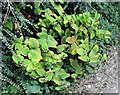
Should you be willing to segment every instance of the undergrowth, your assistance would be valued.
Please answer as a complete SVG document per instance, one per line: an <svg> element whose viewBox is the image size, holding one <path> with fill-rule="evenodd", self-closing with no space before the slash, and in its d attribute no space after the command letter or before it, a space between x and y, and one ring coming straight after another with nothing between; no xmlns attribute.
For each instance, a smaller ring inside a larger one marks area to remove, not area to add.
<svg viewBox="0 0 120 95"><path fill-rule="evenodd" d="M82 78L86 74L95 73L94 68L99 67L101 62L105 61L106 57L107 57L105 53L107 48L106 45L117 45L118 43L117 35L119 30L119 20L118 16L120 8L120 3L97 3L93 2L89 3L85 2L65 2L64 4L59 2L55 3L47 2L42 3L34 2L28 2L30 3L22 2L17 3L13 2L2 2L2 20L0 28L1 32L0 32L2 43L2 49L1 53L2 65L1 63L2 71L2 75L0 79L2 82L2 93L49 93L53 94L57 92L57 93L65 87L70 86L75 77L79 75ZM102 32L106 32L106 34L102 34ZM37 66L39 62L41 65ZM110 36L110 31L111 33L111 39ZM13 54L13 59L11 58Z"/></svg>

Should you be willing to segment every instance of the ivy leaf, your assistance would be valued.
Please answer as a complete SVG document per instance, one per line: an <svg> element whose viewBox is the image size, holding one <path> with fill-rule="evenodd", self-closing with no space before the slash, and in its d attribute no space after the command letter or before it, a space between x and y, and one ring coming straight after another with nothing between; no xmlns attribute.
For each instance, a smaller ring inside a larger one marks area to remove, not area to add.
<svg viewBox="0 0 120 95"><path fill-rule="evenodd" d="M34 13L40 15L41 11L39 7L34 9Z"/></svg>
<svg viewBox="0 0 120 95"><path fill-rule="evenodd" d="M34 38L30 38L29 41L29 46L32 48L38 48L39 47L39 43L37 39Z"/></svg>
<svg viewBox="0 0 120 95"><path fill-rule="evenodd" d="M73 68L75 69L77 73L81 74L82 73L82 69L78 63L77 60L71 59L70 58L70 63Z"/></svg>
<svg viewBox="0 0 120 95"><path fill-rule="evenodd" d="M50 3L52 4L59 14L59 15L63 15L64 11L64 9L60 6L62 5L57 5L53 2Z"/></svg>
<svg viewBox="0 0 120 95"><path fill-rule="evenodd" d="M93 62L98 62L99 60L99 55L95 55L95 56L90 57L90 62L95 63Z"/></svg>
<svg viewBox="0 0 120 95"><path fill-rule="evenodd" d="M52 23L55 22L55 19L51 16L49 14L45 13L45 17Z"/></svg>
<svg viewBox="0 0 120 95"><path fill-rule="evenodd" d="M15 54L13 54L12 58L14 62L18 64L19 60L19 57Z"/></svg>
<svg viewBox="0 0 120 95"><path fill-rule="evenodd" d="M62 83L60 79L59 75L58 73L57 75L55 71L55 76L54 74L52 81L53 80L56 84L61 85L61 83Z"/></svg>
<svg viewBox="0 0 120 95"><path fill-rule="evenodd" d="M60 24L58 24L53 28L61 35L62 34L62 30Z"/></svg>
<svg viewBox="0 0 120 95"><path fill-rule="evenodd" d="M86 62L87 60L88 62L89 58L87 55L81 55L83 56L79 56L78 59L79 59Z"/></svg>
<svg viewBox="0 0 120 95"><path fill-rule="evenodd" d="M73 73L75 74L71 74L72 79L73 78L76 78L77 77L77 73Z"/></svg>
<svg viewBox="0 0 120 95"><path fill-rule="evenodd" d="M97 55L95 51L91 50L90 55L89 53L90 62L94 62L92 63L97 62L99 61L99 58L100 54L98 53Z"/></svg>
<svg viewBox="0 0 120 95"><path fill-rule="evenodd" d="M62 44L62 45L57 46L58 53L62 52L63 51L64 51L67 46L66 44Z"/></svg>
<svg viewBox="0 0 120 95"><path fill-rule="evenodd" d="M37 71L32 71L30 75L34 77L34 78L38 78L40 76L35 72Z"/></svg>
<svg viewBox="0 0 120 95"><path fill-rule="evenodd" d="M5 22L4 25L5 27L10 29L11 31L13 29L13 25L12 20L9 20Z"/></svg>
<svg viewBox="0 0 120 95"><path fill-rule="evenodd" d="M92 39L96 36L95 35L94 31L91 31L90 34L90 39Z"/></svg>
<svg viewBox="0 0 120 95"><path fill-rule="evenodd" d="M65 79L69 77L71 75L67 73L66 73L64 69L60 69L59 73L60 71L60 75L61 79Z"/></svg>
<svg viewBox="0 0 120 95"><path fill-rule="evenodd" d="M40 6L41 2L34 2L34 7L37 8Z"/></svg>
<svg viewBox="0 0 120 95"><path fill-rule="evenodd" d="M64 16L64 24L67 24L71 18L71 15L68 15Z"/></svg>
<svg viewBox="0 0 120 95"><path fill-rule="evenodd" d="M95 13L95 15L94 19L97 20L100 18L100 13L99 15L96 11Z"/></svg>
<svg viewBox="0 0 120 95"><path fill-rule="evenodd" d="M46 76L47 74L46 80L50 81L53 77L55 75L51 72L47 72Z"/></svg>
<svg viewBox="0 0 120 95"><path fill-rule="evenodd" d="M28 65L26 70L28 71L26 72L31 72L33 68L33 64L32 63L28 63L30 64Z"/></svg>
<svg viewBox="0 0 120 95"><path fill-rule="evenodd" d="M48 36L46 32L40 32L42 33L37 33L37 36L41 39L45 39L43 40L47 39L47 35ZM42 31L43 31L43 30L42 29ZM44 31L45 31L45 30L44 29Z"/></svg>
<svg viewBox="0 0 120 95"><path fill-rule="evenodd" d="M86 66L86 70L90 73L94 73L95 71L93 68L87 65Z"/></svg>
<svg viewBox="0 0 120 95"><path fill-rule="evenodd" d="M91 50L89 54L89 57L92 57L96 55L95 51Z"/></svg>
<svg viewBox="0 0 120 95"><path fill-rule="evenodd" d="M30 50L30 53L28 53L28 57L31 61L32 59L32 61L34 64L39 62L42 58L41 54L38 52L34 50Z"/></svg>
<svg viewBox="0 0 120 95"><path fill-rule="evenodd" d="M41 77L45 75L45 73L46 73L44 69L40 68L41 69L37 69L36 72L37 72L40 77L41 75Z"/></svg>
<svg viewBox="0 0 120 95"><path fill-rule="evenodd" d="M75 24L73 24L71 25L74 30L77 31L78 31L78 26Z"/></svg>
<svg viewBox="0 0 120 95"><path fill-rule="evenodd" d="M94 51L97 52L99 51L99 49L98 45L95 45L93 48Z"/></svg>
<svg viewBox="0 0 120 95"><path fill-rule="evenodd" d="M29 64L33 63L28 59L24 59L25 66L26 68Z"/></svg>
<svg viewBox="0 0 120 95"><path fill-rule="evenodd" d="M74 44L76 41L76 39L73 35L72 37L68 37L66 38L66 42L71 43L69 44Z"/></svg>
<svg viewBox="0 0 120 95"><path fill-rule="evenodd" d="M44 78L39 78L39 82L42 83L46 82L46 79Z"/></svg>
<svg viewBox="0 0 120 95"><path fill-rule="evenodd" d="M86 50L83 49L83 48L80 48L76 49L76 50L79 55L85 55L86 54Z"/></svg>
<svg viewBox="0 0 120 95"><path fill-rule="evenodd" d="M87 30L84 26L80 25L79 30L81 31L86 35L88 35L88 31Z"/></svg>
<svg viewBox="0 0 120 95"><path fill-rule="evenodd" d="M48 49L48 45L46 40L44 39L40 39L38 40L42 48L42 50L46 52ZM43 45L43 43L44 43L44 44Z"/></svg>
<svg viewBox="0 0 120 95"><path fill-rule="evenodd" d="M48 47L57 48L56 45L58 44L56 40L50 35L48 35L48 37L47 41Z"/></svg>
<svg viewBox="0 0 120 95"><path fill-rule="evenodd" d="M57 90L61 90L62 88L62 86L58 86L54 88Z"/></svg>
<svg viewBox="0 0 120 95"><path fill-rule="evenodd" d="M22 44L23 42L23 36L19 37L21 38L17 38L15 42L18 43Z"/></svg>
<svg viewBox="0 0 120 95"><path fill-rule="evenodd" d="M103 61L105 61L107 59L107 55L105 54L104 53L101 59Z"/></svg>

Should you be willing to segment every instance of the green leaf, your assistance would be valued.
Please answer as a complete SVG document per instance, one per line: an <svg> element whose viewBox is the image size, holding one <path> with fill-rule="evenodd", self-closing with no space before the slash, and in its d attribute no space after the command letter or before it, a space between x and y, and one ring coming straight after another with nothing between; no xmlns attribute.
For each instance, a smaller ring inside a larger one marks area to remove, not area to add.
<svg viewBox="0 0 120 95"><path fill-rule="evenodd" d="M23 42L23 36L19 37L21 38L17 38L15 42L18 43L22 44Z"/></svg>
<svg viewBox="0 0 120 95"><path fill-rule="evenodd" d="M83 61L85 61L85 62L89 60L89 57L86 55L81 55L83 56L79 56L78 58Z"/></svg>
<svg viewBox="0 0 120 95"><path fill-rule="evenodd" d="M19 60L19 57L15 54L13 54L12 58L14 62L18 64Z"/></svg>
<svg viewBox="0 0 120 95"><path fill-rule="evenodd" d="M96 11L95 13L95 15L94 19L97 20L100 18L100 13L99 15Z"/></svg>
<svg viewBox="0 0 120 95"><path fill-rule="evenodd" d="M64 17L64 24L67 24L68 22L69 21L65 18L67 17Z"/></svg>
<svg viewBox="0 0 120 95"><path fill-rule="evenodd" d="M40 76L35 72L37 71L32 71L30 75L34 77L34 78L38 78Z"/></svg>
<svg viewBox="0 0 120 95"><path fill-rule="evenodd" d="M73 59L70 59L70 63L72 67L76 70L77 73L81 74L82 73L82 69L78 63L78 61Z"/></svg>
<svg viewBox="0 0 120 95"><path fill-rule="evenodd" d="M19 43L16 43L15 46L15 50L19 49L17 50L19 50L23 49L23 45Z"/></svg>
<svg viewBox="0 0 120 95"><path fill-rule="evenodd" d="M28 59L24 59L25 66L26 68L29 64L33 63Z"/></svg>
<svg viewBox="0 0 120 95"><path fill-rule="evenodd" d="M94 73L94 69L87 65L86 66L86 70L90 73Z"/></svg>
<svg viewBox="0 0 120 95"><path fill-rule="evenodd" d="M76 73L72 74L71 75L72 78L76 78L78 74Z"/></svg>
<svg viewBox="0 0 120 95"><path fill-rule="evenodd" d="M92 57L96 55L96 52L93 50L91 50L89 54L89 57Z"/></svg>
<svg viewBox="0 0 120 95"><path fill-rule="evenodd" d="M90 62L95 63L93 62L98 62L99 60L99 55L95 55L95 56L90 57Z"/></svg>
<svg viewBox="0 0 120 95"><path fill-rule="evenodd" d="M41 75L41 77L45 75L45 73L46 73L44 69L40 68L41 69L37 69L36 72L37 72L40 77Z"/></svg>
<svg viewBox="0 0 120 95"><path fill-rule="evenodd" d="M93 48L94 51L97 52L99 51L99 49L98 45L95 45Z"/></svg>
<svg viewBox="0 0 120 95"><path fill-rule="evenodd" d="M38 52L34 50L30 50L30 53L28 53L28 57L34 64L39 62L42 58L41 54Z"/></svg>
<svg viewBox="0 0 120 95"><path fill-rule="evenodd" d="M37 8L40 6L41 2L34 2L34 7Z"/></svg>
<svg viewBox="0 0 120 95"><path fill-rule="evenodd" d="M90 55L89 53L90 62L94 62L92 63L97 62L99 61L99 56L100 56L98 52L98 55L95 51L91 50Z"/></svg>
<svg viewBox="0 0 120 95"><path fill-rule="evenodd" d="M32 48L38 48L39 47L39 43L37 39L34 38L30 38L29 41L29 46Z"/></svg>
<svg viewBox="0 0 120 95"><path fill-rule="evenodd" d="M64 24L67 24L71 18L71 15L67 15L63 17L64 19Z"/></svg>
<svg viewBox="0 0 120 95"><path fill-rule="evenodd" d="M53 80L56 84L61 85L61 83L59 75L57 75L55 74L53 78Z"/></svg>
<svg viewBox="0 0 120 95"><path fill-rule="evenodd" d="M46 33L43 35L47 35L46 32L47 34L47 30L44 28L42 28L42 33Z"/></svg>
<svg viewBox="0 0 120 95"><path fill-rule="evenodd" d="M73 35L72 37L68 37L66 38L66 42L71 43L69 44L74 44L76 41L76 39Z"/></svg>
<svg viewBox="0 0 120 95"><path fill-rule="evenodd" d="M58 86L54 88L57 90L61 90L62 88L62 86Z"/></svg>
<svg viewBox="0 0 120 95"><path fill-rule="evenodd" d="M39 82L42 83L46 82L46 79L44 78L39 78Z"/></svg>
<svg viewBox="0 0 120 95"><path fill-rule="evenodd" d="M59 34L60 36L62 34L62 30L60 24L57 24L54 28Z"/></svg>
<svg viewBox="0 0 120 95"><path fill-rule="evenodd" d="M50 72L46 72L48 73L45 75L47 75L46 80L49 81L53 78L54 74L55 73Z"/></svg>
<svg viewBox="0 0 120 95"><path fill-rule="evenodd" d="M74 30L77 31L78 31L78 26L75 24L73 24L71 25Z"/></svg>
<svg viewBox="0 0 120 95"><path fill-rule="evenodd" d="M41 12L40 8L35 8L34 11L34 13L40 15L41 13Z"/></svg>
<svg viewBox="0 0 120 95"><path fill-rule="evenodd" d="M43 40L47 39L47 35L48 36L46 32L40 32L42 33L37 33L37 36L41 39L45 39ZM42 29L42 31L43 31L43 30Z"/></svg>
<svg viewBox="0 0 120 95"><path fill-rule="evenodd" d="M58 53L62 52L63 51L64 51L67 46L66 44L62 44L58 46L57 47Z"/></svg>
<svg viewBox="0 0 120 95"><path fill-rule="evenodd" d="M29 48L25 45L19 44L21 43L16 43L15 48L16 51L17 49L20 53L21 54L25 56L27 56L28 52L29 52Z"/></svg>
<svg viewBox="0 0 120 95"><path fill-rule="evenodd" d="M44 52L48 51L48 47L49 49L46 39L40 39L38 40L42 48L42 49ZM43 45L43 43L44 43L44 44Z"/></svg>
<svg viewBox="0 0 120 95"><path fill-rule="evenodd" d="M60 71L60 77L61 79L65 79L69 77L71 75L67 73L66 73L64 69L60 69L59 73Z"/></svg>
<svg viewBox="0 0 120 95"><path fill-rule="evenodd" d="M19 59L20 62L23 62L24 58L22 55L17 55Z"/></svg>
<svg viewBox="0 0 120 95"><path fill-rule="evenodd" d="M28 63L30 64L28 65L26 70L28 71L26 72L31 72L33 68L33 64L32 63Z"/></svg>
<svg viewBox="0 0 120 95"><path fill-rule="evenodd" d="M79 55L85 55L87 53L86 50L83 49L83 48L80 48L76 49L76 50Z"/></svg>
<svg viewBox="0 0 120 95"><path fill-rule="evenodd" d="M51 16L49 14L45 13L45 17L52 23L55 22L55 19Z"/></svg>
<svg viewBox="0 0 120 95"><path fill-rule="evenodd" d="M48 47L57 48L56 45L58 44L56 40L50 35L48 35L48 37L47 41Z"/></svg>
<svg viewBox="0 0 120 95"><path fill-rule="evenodd" d="M90 39L92 39L96 36L95 35L94 31L91 31L90 34Z"/></svg>
<svg viewBox="0 0 120 95"><path fill-rule="evenodd" d="M62 5L57 5L53 2L50 3L52 4L59 14L59 15L63 15L64 11L64 9L60 6Z"/></svg>
<svg viewBox="0 0 120 95"><path fill-rule="evenodd" d="M101 59L103 61L105 61L107 59L107 55L105 54L104 53Z"/></svg>
<svg viewBox="0 0 120 95"><path fill-rule="evenodd" d="M79 30L81 31L86 35L88 35L88 31L87 30L84 26L80 25Z"/></svg>
<svg viewBox="0 0 120 95"><path fill-rule="evenodd" d="M10 29L11 31L13 29L13 25L12 20L7 20L4 24L5 27Z"/></svg>
<svg viewBox="0 0 120 95"><path fill-rule="evenodd" d="M23 46L23 49L19 50L20 51L22 55L27 56L29 52L29 48L27 46Z"/></svg>

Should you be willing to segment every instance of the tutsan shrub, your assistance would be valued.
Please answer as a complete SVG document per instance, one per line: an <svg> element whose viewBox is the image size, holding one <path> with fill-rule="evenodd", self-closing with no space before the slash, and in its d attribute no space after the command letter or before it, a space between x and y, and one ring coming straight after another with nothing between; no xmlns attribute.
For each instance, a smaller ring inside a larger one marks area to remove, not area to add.
<svg viewBox="0 0 120 95"><path fill-rule="evenodd" d="M93 14L88 13L90 12L86 12L82 14L77 14L67 15L64 11L64 9L58 4L53 3L55 2L51 2L52 6L53 6L54 10L49 8L45 9L46 10L39 9L40 3L36 3L34 4L35 8L34 12L39 15L41 15L41 17L38 22L37 27L41 29L41 31L35 35L37 36L35 37L27 37L23 38L23 37L18 38L14 43L13 41L13 48L15 52L12 57L17 66L21 67L26 71L28 75L39 81L39 83L49 83L54 86L55 90L61 90L61 89L70 85L69 78L74 78L79 75L83 75L86 71L90 73L93 73L94 67L94 65L99 63L99 64L107 59L107 58L106 54L102 51L100 42L105 42L106 40L110 40L110 35L111 33L107 30L102 30L99 24L100 24L99 19L100 15L96 12Z"/></svg>

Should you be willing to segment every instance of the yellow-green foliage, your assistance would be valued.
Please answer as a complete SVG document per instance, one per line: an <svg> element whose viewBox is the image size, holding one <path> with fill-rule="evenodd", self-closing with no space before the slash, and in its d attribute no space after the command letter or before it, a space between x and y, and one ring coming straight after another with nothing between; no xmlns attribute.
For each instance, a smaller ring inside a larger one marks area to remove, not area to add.
<svg viewBox="0 0 120 95"><path fill-rule="evenodd" d="M23 39L22 37L18 38L14 43L13 41L13 47L15 52L12 57L15 63L19 66L26 70L27 73L31 76L38 80L40 83L53 82L56 84L54 85L56 90L60 90L64 87L66 87L70 85L69 81L67 79L71 77L74 78L78 75L80 74L84 74L87 69L88 72L92 72L92 68L90 66L91 63L97 64L102 62L106 60L107 57L105 53L102 53L104 52L100 50L101 47L99 43L101 41L105 42L103 41L110 39L110 32L107 30L102 30L100 26L99 25L99 19L100 15L96 12L93 14L88 13L90 12L86 12L82 14L76 14L68 15L64 12L63 8L59 5L56 5L54 2L51 3L55 9L57 11L55 12L49 8L45 10L40 10L39 8L38 14L42 13L42 18L39 19L38 27L40 27L41 31L35 35L38 37L34 38L30 37ZM39 5L35 5L36 10L35 11L36 15L38 9L36 8L40 6L40 3ZM69 69L66 64L70 64L68 65L73 69ZM82 63L86 64L86 66L81 66Z"/></svg>

